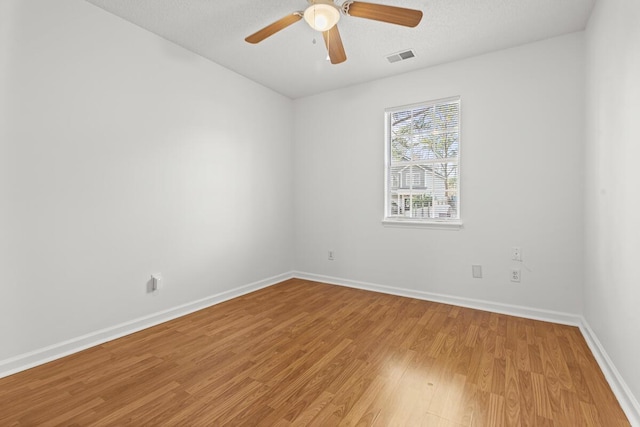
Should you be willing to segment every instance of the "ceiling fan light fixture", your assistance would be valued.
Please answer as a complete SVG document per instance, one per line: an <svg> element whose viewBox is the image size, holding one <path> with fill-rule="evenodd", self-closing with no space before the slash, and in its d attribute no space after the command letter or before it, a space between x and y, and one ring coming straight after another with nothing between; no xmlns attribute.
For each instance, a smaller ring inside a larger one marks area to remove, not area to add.
<svg viewBox="0 0 640 427"><path fill-rule="evenodd" d="M337 24L340 18L340 13L336 7L330 4L320 3L316 3L308 7L304 12L304 19L314 30L322 32L327 31Z"/></svg>

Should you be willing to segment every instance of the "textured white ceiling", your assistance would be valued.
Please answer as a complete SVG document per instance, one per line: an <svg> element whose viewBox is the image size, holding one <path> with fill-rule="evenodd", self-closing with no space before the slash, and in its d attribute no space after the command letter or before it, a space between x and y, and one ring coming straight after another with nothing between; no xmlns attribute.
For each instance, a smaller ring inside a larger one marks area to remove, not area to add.
<svg viewBox="0 0 640 427"><path fill-rule="evenodd" d="M348 59L343 64L333 65L326 60L326 51L321 34L314 31L302 20L256 45L245 43L245 37L292 12L304 10L307 5L306 0L86 0L97 6L293 99L321 92L454 60L527 43L585 29L595 0L368 0L372 2L423 10L423 21L414 29L344 15L338 24ZM413 48L417 57L404 61L389 64L386 55Z"/></svg>

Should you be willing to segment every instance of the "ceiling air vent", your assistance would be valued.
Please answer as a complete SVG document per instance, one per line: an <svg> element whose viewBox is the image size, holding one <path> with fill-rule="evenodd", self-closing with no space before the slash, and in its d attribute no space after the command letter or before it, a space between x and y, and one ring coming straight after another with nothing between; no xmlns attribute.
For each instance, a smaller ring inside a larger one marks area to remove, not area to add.
<svg viewBox="0 0 640 427"><path fill-rule="evenodd" d="M387 55L387 60L391 63L393 63L408 59L415 57L415 54L412 49L392 54L388 56Z"/></svg>

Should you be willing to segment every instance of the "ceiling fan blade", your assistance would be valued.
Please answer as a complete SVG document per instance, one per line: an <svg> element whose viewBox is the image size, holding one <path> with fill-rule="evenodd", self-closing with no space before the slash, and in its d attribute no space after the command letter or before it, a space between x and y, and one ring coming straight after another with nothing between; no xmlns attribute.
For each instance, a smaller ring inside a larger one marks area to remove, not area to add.
<svg viewBox="0 0 640 427"><path fill-rule="evenodd" d="M298 21L303 18L299 12L295 12L267 26L253 34L245 38L245 41L249 43L255 44L260 42L279 31L280 31Z"/></svg>
<svg viewBox="0 0 640 427"><path fill-rule="evenodd" d="M420 22L423 15L423 11L392 6L356 1L347 4L346 8L348 15L363 18L385 22L410 27L416 27Z"/></svg>
<svg viewBox="0 0 640 427"><path fill-rule="evenodd" d="M334 64L338 64L344 62L347 58L337 25L334 25L330 30L323 32L323 35L331 63Z"/></svg>

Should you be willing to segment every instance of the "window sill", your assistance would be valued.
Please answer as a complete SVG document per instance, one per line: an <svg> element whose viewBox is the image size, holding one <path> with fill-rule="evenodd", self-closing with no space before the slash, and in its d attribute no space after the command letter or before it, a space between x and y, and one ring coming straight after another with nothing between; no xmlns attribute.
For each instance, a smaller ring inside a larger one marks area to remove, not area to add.
<svg viewBox="0 0 640 427"><path fill-rule="evenodd" d="M460 220L452 221L439 221L435 220L431 221L418 221L404 220L388 219L384 219L382 222L383 226L387 227L410 228L425 228L430 229L453 230L459 230L463 228L463 224Z"/></svg>

